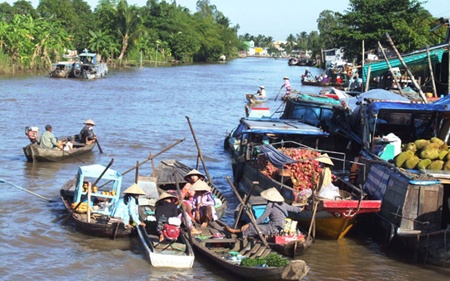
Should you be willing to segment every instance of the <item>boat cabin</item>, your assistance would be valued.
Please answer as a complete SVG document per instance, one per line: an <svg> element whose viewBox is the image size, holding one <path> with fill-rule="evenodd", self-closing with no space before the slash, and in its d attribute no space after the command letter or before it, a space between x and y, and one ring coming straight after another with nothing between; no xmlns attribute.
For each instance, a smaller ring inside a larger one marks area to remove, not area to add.
<svg viewBox="0 0 450 281"><path fill-rule="evenodd" d="M111 169L107 169L96 186L91 186L91 201L98 202L101 208L97 209L95 207L93 213L101 213L109 216L109 207L115 204L120 199L122 178L121 174L116 171ZM82 186L86 183L84 182L94 183L107 167L99 164L93 164L95 165L80 166L76 177L76 182L73 202L76 203L86 199L88 195L87 189Z"/></svg>

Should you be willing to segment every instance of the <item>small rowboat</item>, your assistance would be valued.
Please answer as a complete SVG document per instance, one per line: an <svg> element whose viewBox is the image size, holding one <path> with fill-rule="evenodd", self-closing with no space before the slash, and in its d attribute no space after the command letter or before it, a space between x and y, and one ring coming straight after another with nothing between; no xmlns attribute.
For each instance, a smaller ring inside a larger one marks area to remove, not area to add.
<svg viewBox="0 0 450 281"><path fill-rule="evenodd" d="M203 255L208 259L229 272L247 280L301 280L307 273L309 268L303 260L282 258L270 248L265 246L260 240L248 238L236 238L223 230L225 225L222 221L219 220L209 224L207 228L201 228L203 234L193 235L192 243L196 252ZM258 259L261 261L265 260L267 266L247 266L243 259ZM276 258L284 261L287 265L279 266L271 266L267 261L271 258Z"/></svg>
<svg viewBox="0 0 450 281"><path fill-rule="evenodd" d="M264 103L268 101L269 100L265 98L265 99L256 98L255 95L251 94L246 94L246 98L249 104L260 104Z"/></svg>
<svg viewBox="0 0 450 281"><path fill-rule="evenodd" d="M88 153L92 151L95 146L95 143L88 144L84 144L75 142L73 147L70 151L66 151L58 149L50 149L42 148L36 143L31 143L23 148L23 150L28 162L56 162L63 161L67 159L76 158L80 156ZM58 138L61 140L68 139L66 138Z"/></svg>

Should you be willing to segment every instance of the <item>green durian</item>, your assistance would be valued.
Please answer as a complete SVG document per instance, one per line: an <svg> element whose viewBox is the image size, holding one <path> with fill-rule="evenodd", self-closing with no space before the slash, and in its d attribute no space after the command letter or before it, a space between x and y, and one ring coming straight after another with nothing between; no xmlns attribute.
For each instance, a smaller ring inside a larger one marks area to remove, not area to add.
<svg viewBox="0 0 450 281"><path fill-rule="evenodd" d="M419 155L421 159L429 159L434 160L439 158L439 151L440 150L436 149L426 148L428 149L423 149L420 153L420 155Z"/></svg>
<svg viewBox="0 0 450 281"><path fill-rule="evenodd" d="M420 150L421 149L426 145L430 143L430 141L425 139L419 139L414 142L417 150Z"/></svg>
<svg viewBox="0 0 450 281"><path fill-rule="evenodd" d="M441 170L443 168L444 162L445 161L439 160L435 160L431 162L430 165L428 165L427 169L432 170Z"/></svg>
<svg viewBox="0 0 450 281"><path fill-rule="evenodd" d="M420 160L416 167L416 168L422 170L420 169L425 169L431 164L432 160L428 159L424 159Z"/></svg>
<svg viewBox="0 0 450 281"><path fill-rule="evenodd" d="M444 141L436 137L432 137L430 140L431 143L435 143L439 145L440 146L444 145L445 143Z"/></svg>
<svg viewBox="0 0 450 281"><path fill-rule="evenodd" d="M414 152L418 151L417 150L416 146L414 142L412 142L405 144L403 147L403 151L410 150Z"/></svg>
<svg viewBox="0 0 450 281"><path fill-rule="evenodd" d="M406 169L414 169L416 166L420 161L420 160L418 156L414 156L408 159L404 162L403 167Z"/></svg>
<svg viewBox="0 0 450 281"><path fill-rule="evenodd" d="M396 166L397 167L401 167L404 163L405 161L414 156L414 152L410 151L412 150L408 150L400 153L394 158L394 163Z"/></svg>

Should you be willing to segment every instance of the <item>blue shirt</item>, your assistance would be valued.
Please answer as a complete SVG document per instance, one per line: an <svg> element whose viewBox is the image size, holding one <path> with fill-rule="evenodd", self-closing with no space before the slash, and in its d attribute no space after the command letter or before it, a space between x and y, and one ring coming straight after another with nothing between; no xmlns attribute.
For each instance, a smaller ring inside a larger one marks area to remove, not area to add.
<svg viewBox="0 0 450 281"><path fill-rule="evenodd" d="M138 206L135 201L134 198L129 201L126 205L122 197L114 206L112 211L111 212L111 216L114 217L119 217L123 220L126 225L131 223L130 222L130 217L137 225L141 224L140 218L139 217Z"/></svg>

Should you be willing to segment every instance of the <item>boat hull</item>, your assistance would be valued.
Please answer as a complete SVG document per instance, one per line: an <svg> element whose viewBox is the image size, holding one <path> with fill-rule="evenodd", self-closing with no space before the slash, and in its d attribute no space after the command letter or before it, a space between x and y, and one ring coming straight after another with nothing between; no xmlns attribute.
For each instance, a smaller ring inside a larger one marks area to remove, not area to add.
<svg viewBox="0 0 450 281"><path fill-rule="evenodd" d="M55 149L46 149L42 148L38 145L35 142L24 147L23 150L28 162L58 162L63 161L67 159L76 158L84 154L86 154L92 151L95 145L95 143L78 147L78 148L68 151L59 150Z"/></svg>

